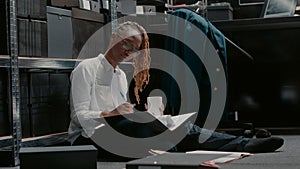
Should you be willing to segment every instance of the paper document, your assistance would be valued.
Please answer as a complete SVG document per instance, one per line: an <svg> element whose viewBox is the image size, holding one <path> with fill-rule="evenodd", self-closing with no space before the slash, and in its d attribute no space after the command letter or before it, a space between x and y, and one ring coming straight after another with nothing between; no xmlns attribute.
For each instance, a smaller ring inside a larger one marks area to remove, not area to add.
<svg viewBox="0 0 300 169"><path fill-rule="evenodd" d="M206 151L199 150L195 151L190 151L185 153L190 154L222 154L226 155L226 156L215 159L214 162L217 164L228 163L232 161L240 159L248 156L253 155L253 154L246 152L231 152L215 151Z"/></svg>
<svg viewBox="0 0 300 169"><path fill-rule="evenodd" d="M223 156L222 156L211 161L214 162L215 164L219 164L228 163L232 161L236 160L249 156L253 155L253 154L245 152L234 152L216 151L210 151L198 150L194 151L189 151L185 153L188 154L211 155L225 155ZM171 153L169 152L159 150L155 150L151 149L149 152L150 154L155 155L167 153Z"/></svg>

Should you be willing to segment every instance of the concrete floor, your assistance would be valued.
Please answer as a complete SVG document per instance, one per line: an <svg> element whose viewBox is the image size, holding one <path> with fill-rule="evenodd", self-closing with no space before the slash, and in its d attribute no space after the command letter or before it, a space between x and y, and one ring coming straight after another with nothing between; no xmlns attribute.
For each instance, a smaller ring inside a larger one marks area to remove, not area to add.
<svg viewBox="0 0 300 169"><path fill-rule="evenodd" d="M284 169L282 168L289 169L300 169L300 135L286 135L282 136L285 140L285 144L277 152L271 153L265 153L255 154L251 156L225 164L219 165L223 169ZM124 169L127 162L97 162L97 169ZM18 169L21 167L7 167L1 168L0 169Z"/></svg>
<svg viewBox="0 0 300 169"><path fill-rule="evenodd" d="M285 138L285 144L277 152L271 153L265 153L255 154L251 156L238 160L236 160L226 164L222 164L219 166L223 169L280 169L284 168L289 169L300 169L300 135L285 135L280 137ZM124 169L127 162L97 162L97 169ZM0 169L18 169L21 167L0 167Z"/></svg>
<svg viewBox="0 0 300 169"><path fill-rule="evenodd" d="M284 135L283 137L285 141L285 143L277 152L271 153L265 153L255 154L251 156L225 164L219 166L223 169L284 169L300 169L300 135ZM98 162L98 169L124 169L126 163L118 162Z"/></svg>
<svg viewBox="0 0 300 169"><path fill-rule="evenodd" d="M300 135L294 135L292 136L281 136L285 139L285 143L277 152L271 153L266 153L256 154L252 156L239 160L233 162L225 165L222 165L221 168L226 169L300 169Z"/></svg>

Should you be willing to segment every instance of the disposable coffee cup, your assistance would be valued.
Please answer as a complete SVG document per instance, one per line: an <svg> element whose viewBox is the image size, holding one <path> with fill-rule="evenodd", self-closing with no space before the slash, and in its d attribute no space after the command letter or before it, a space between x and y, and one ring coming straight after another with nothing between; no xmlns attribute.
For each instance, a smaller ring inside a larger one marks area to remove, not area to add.
<svg viewBox="0 0 300 169"><path fill-rule="evenodd" d="M162 108L162 97L160 96L155 96L151 97L147 97L148 111L148 112L157 117L157 116L161 116L162 115L159 109L160 109L161 106Z"/></svg>

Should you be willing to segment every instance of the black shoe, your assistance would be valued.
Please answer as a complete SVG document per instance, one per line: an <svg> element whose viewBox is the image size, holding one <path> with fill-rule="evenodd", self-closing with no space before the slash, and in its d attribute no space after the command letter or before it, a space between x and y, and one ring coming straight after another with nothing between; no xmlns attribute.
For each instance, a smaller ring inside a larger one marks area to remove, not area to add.
<svg viewBox="0 0 300 169"><path fill-rule="evenodd" d="M265 129L258 129L255 134L256 138L264 138L271 137L271 133L267 130Z"/></svg>
<svg viewBox="0 0 300 169"><path fill-rule="evenodd" d="M267 138L260 138L252 139L245 145L244 150L244 151L252 153L257 153L272 152L276 151L279 148L284 144L284 140L282 138L278 137L269 137Z"/></svg>

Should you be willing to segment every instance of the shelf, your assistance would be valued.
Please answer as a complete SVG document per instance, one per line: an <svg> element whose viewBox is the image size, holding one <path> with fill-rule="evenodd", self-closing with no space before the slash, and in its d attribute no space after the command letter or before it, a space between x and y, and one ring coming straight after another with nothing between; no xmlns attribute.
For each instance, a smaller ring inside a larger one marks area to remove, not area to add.
<svg viewBox="0 0 300 169"><path fill-rule="evenodd" d="M76 63L81 61L82 60L76 59L71 59L51 58L44 58L24 57L18 57L18 62L19 68L23 68L44 69L73 69ZM7 55L0 55L0 67L6 67L6 68L10 67L10 57Z"/></svg>
<svg viewBox="0 0 300 169"><path fill-rule="evenodd" d="M68 133L66 132L60 132L62 133L57 133L40 136L36 137L24 138L22 140L22 146L25 147L40 146L38 147L47 146L51 146L60 144L64 144L68 143L67 139L68 137Z"/></svg>
<svg viewBox="0 0 300 169"><path fill-rule="evenodd" d="M258 18L244 19L240 19L225 21L212 21L212 24L219 29L223 31L250 31L248 30L257 31L258 31L274 29L280 30L278 29L299 29L300 27L300 16L295 16L291 17L285 17L265 18Z"/></svg>
<svg viewBox="0 0 300 169"><path fill-rule="evenodd" d="M40 69L73 69L76 63L82 61L78 59L69 59L51 58L42 58L24 57L19 57L18 59L19 64L19 68L23 68Z"/></svg>
<svg viewBox="0 0 300 169"><path fill-rule="evenodd" d="M69 143L67 141L68 133L66 132L60 132L62 133L57 133L51 134L35 137L23 138L22 141L22 145L23 147L42 146L48 146L61 144L65 144ZM3 136L5 137L0 137L0 149L1 149L13 146L12 145L12 136Z"/></svg>
<svg viewBox="0 0 300 169"><path fill-rule="evenodd" d="M6 147L11 146L12 142L12 136L4 136L0 137L0 149L4 147Z"/></svg>
<svg viewBox="0 0 300 169"><path fill-rule="evenodd" d="M10 57L7 55L0 55L0 69L1 67L8 68L10 67Z"/></svg>
<svg viewBox="0 0 300 169"><path fill-rule="evenodd" d="M78 63L82 61L82 59L72 59L52 58L46 58L26 57L18 57L18 62L19 68L30 69L53 69L66 70L70 70L74 69L75 65ZM10 66L10 57L7 55L0 55L0 67L4 67L9 68ZM131 62L123 62L120 64L125 65L131 65Z"/></svg>

